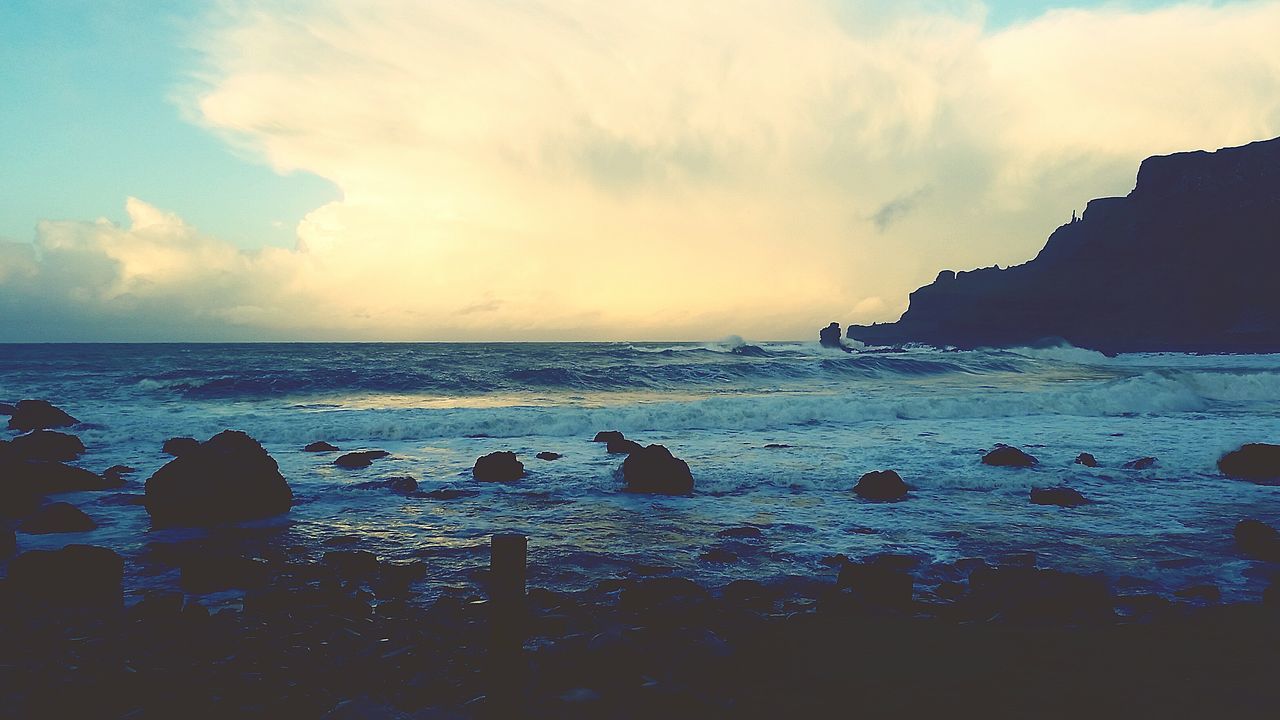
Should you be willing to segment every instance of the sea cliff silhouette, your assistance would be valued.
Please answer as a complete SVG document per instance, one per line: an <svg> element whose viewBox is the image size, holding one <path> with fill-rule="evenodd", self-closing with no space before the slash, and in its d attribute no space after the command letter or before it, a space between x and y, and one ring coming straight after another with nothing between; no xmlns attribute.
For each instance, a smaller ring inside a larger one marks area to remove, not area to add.
<svg viewBox="0 0 1280 720"><path fill-rule="evenodd" d="M847 337L874 344L920 343L961 347L1029 345L1055 339L1106 352L1165 351L1220 352L1280 352L1280 138L1210 152L1198 151L1151 157L1141 163L1135 188L1126 196L1090 200L1082 216L1056 229L1033 261L1005 269L991 267L965 272L941 271L934 282L911 293L909 308L897 322L849 327Z"/></svg>

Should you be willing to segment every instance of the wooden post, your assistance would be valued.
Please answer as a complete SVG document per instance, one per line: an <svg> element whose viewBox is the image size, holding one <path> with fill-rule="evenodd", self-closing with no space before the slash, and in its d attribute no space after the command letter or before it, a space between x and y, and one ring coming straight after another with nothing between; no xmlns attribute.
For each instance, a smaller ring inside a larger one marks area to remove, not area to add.
<svg viewBox="0 0 1280 720"><path fill-rule="evenodd" d="M512 610L522 605L525 596L527 545L527 537L520 534L494 534L491 539L490 586L490 600Z"/></svg>

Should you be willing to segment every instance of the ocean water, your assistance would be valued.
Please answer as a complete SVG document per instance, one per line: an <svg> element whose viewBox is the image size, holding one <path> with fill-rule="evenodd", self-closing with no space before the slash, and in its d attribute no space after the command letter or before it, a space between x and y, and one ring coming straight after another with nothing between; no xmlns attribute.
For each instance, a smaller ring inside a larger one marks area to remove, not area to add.
<svg viewBox="0 0 1280 720"><path fill-rule="evenodd" d="M115 492L67 494L101 526L91 533L18 537L23 549L86 542L113 547L128 558L130 593L176 582L176 572L154 559L165 544L253 535L298 555L319 556L327 538L350 534L384 558L422 558L430 569L424 592L473 585L487 561L487 538L496 531L521 531L530 537L530 583L560 589L581 589L600 579L663 568L714 585L741 578L779 581L832 575L822 559L839 552L855 558L886 552L917 554L924 575L946 576L944 564L962 558L1035 551L1038 566L1107 574L1120 592L1169 592L1201 582L1217 582L1227 600L1256 599L1275 568L1239 557L1232 544L1231 529L1244 516L1280 525L1280 489L1222 478L1214 466L1221 454L1245 442L1280 441L1280 356L1103 355L1073 348L955 352L925 348L845 354L808 343L747 343L735 338L708 344L356 344L0 345L0 399L48 398L86 423L76 430L89 450L79 463L98 472L117 463L137 468L124 492L140 493L147 477L171 458L159 452L165 438L187 435L204 439L225 428L244 430L264 444L293 488L296 502L290 515L233 528L152 530L142 507L118 504ZM644 443L661 443L690 464L697 485L692 498L625 495L615 474L623 459L589 440L598 430L619 430ZM906 502L866 503L850 492L860 474L895 468L914 489ZM528 472L512 485L474 482L469 471L477 456L497 450L518 452ZM332 454L303 453L304 443L327 439L344 450L385 449L393 454L362 470L339 469ZM474 490L473 496L444 500L352 487L371 480L408 475L425 491L443 488ZM1023 447L1042 461L1034 470L991 468L979 463L983 452L1000 442ZM1073 509L1031 505L1029 489L1066 484L1096 502ZM718 532L747 525L761 529L759 539L720 538ZM1146 455L1159 459L1150 470L1126 470L1121 464ZM1102 464L1092 469L1072 463L1079 452L1092 452ZM737 560L713 563L703 555L725 549ZM540 450L562 453L560 461L534 459Z"/></svg>

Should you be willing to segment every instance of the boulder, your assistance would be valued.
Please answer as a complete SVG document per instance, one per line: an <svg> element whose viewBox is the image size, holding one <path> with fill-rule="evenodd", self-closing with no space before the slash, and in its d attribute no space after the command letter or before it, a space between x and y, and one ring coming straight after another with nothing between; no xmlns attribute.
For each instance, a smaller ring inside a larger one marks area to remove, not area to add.
<svg viewBox="0 0 1280 720"><path fill-rule="evenodd" d="M1143 457L1124 463L1122 469L1141 470L1148 469L1154 466L1157 461L1155 457Z"/></svg>
<svg viewBox="0 0 1280 720"><path fill-rule="evenodd" d="M1098 467L1098 462L1092 454L1088 453L1080 453L1075 460L1075 464L1079 464L1090 468Z"/></svg>
<svg viewBox="0 0 1280 720"><path fill-rule="evenodd" d="M339 451L338 447L326 441L317 441L307 444L303 449L304 452L332 452Z"/></svg>
<svg viewBox="0 0 1280 720"><path fill-rule="evenodd" d="M593 439L593 442L609 442L612 440L621 440L625 439L623 433L619 431L614 431L601 431L596 434Z"/></svg>
<svg viewBox="0 0 1280 720"><path fill-rule="evenodd" d="M292 502L292 492L276 463L258 442L243 432L226 430L166 464L148 479L145 486L146 508L155 526L199 526L267 517L288 512Z"/></svg>
<svg viewBox="0 0 1280 720"><path fill-rule="evenodd" d="M106 548L84 545L70 545L59 550L30 550L13 559L8 569L8 584L14 596L40 606L121 606L123 599L122 589L123 561L118 554Z"/></svg>
<svg viewBox="0 0 1280 720"><path fill-rule="evenodd" d="M1042 505L1050 505L1062 507L1074 507L1091 502L1075 489L1063 486L1047 488L1033 488L1030 492L1030 500L1033 504Z"/></svg>
<svg viewBox="0 0 1280 720"><path fill-rule="evenodd" d="M1004 445L997 445L994 449L983 456L981 463L992 466L1025 468L1037 465L1039 461L1034 457L1015 447Z"/></svg>
<svg viewBox="0 0 1280 720"><path fill-rule="evenodd" d="M14 407L7 425L10 430L27 431L72 426L78 424L78 420L66 412L44 400L34 400L28 399L19 401Z"/></svg>
<svg viewBox="0 0 1280 720"><path fill-rule="evenodd" d="M686 495L693 492L694 481L687 463L673 456L668 449L661 445L654 444L631 453L622 464L621 473L625 485L623 491L635 493L651 493L677 495Z"/></svg>
<svg viewBox="0 0 1280 720"><path fill-rule="evenodd" d="M70 503L62 502L55 502L40 508L20 525L20 531L29 534L48 534L74 532L87 532L97 528L97 524L86 514Z"/></svg>
<svg viewBox="0 0 1280 720"><path fill-rule="evenodd" d="M390 456L389 452L382 450L367 450L361 451L350 452L340 456L334 461L335 465L348 469L356 469L369 467L374 460Z"/></svg>
<svg viewBox="0 0 1280 720"><path fill-rule="evenodd" d="M737 562L738 558L737 554L729 550L721 548L714 548L703 553L699 556L699 560L703 562L719 564L727 564Z"/></svg>
<svg viewBox="0 0 1280 720"><path fill-rule="evenodd" d="M548 451L544 451L537 454L535 458L546 461L553 461L561 458L563 456L558 453Z"/></svg>
<svg viewBox="0 0 1280 720"><path fill-rule="evenodd" d="M484 482L510 482L518 480L523 477L525 472L523 464L518 460L515 452L505 451L498 451L478 458L473 467L473 479Z"/></svg>
<svg viewBox="0 0 1280 720"><path fill-rule="evenodd" d="M162 446L162 452L175 457L179 457L186 453L196 449L200 446L200 442L194 438L190 437L176 437L165 440Z"/></svg>
<svg viewBox="0 0 1280 720"><path fill-rule="evenodd" d="M858 496L866 500L881 501L897 501L906 498L908 487L899 474L892 470L874 471L864 474L859 480L853 490Z"/></svg>
<svg viewBox="0 0 1280 720"><path fill-rule="evenodd" d="M15 438L8 444L11 456L23 460L52 461L67 461L75 459L85 452L85 447L77 436L49 430L35 430Z"/></svg>
<svg viewBox="0 0 1280 720"><path fill-rule="evenodd" d="M124 476L133 473L136 469L128 465L117 464L106 469L102 474L103 479L117 485L124 485Z"/></svg>
<svg viewBox="0 0 1280 720"><path fill-rule="evenodd" d="M437 500L452 500L461 498L470 497L477 495L477 491L446 487L415 494L416 497L422 497Z"/></svg>
<svg viewBox="0 0 1280 720"><path fill-rule="evenodd" d="M1218 462L1218 468L1225 476L1267 484L1280 483L1280 445L1254 443L1243 446L1222 456Z"/></svg>
<svg viewBox="0 0 1280 720"><path fill-rule="evenodd" d="M635 441L624 438L616 438L608 440L606 448L607 453L612 454L629 454L643 448L641 444Z"/></svg>
<svg viewBox="0 0 1280 720"><path fill-rule="evenodd" d="M0 462L0 484L4 485L4 490L38 497L43 495L66 492L97 490L119 487L122 483L119 479L105 478L85 469L58 462L46 461L22 461L18 462Z"/></svg>
<svg viewBox="0 0 1280 720"><path fill-rule="evenodd" d="M16 410L15 405L8 403L0 402L0 415L10 416L13 415Z"/></svg>
<svg viewBox="0 0 1280 720"><path fill-rule="evenodd" d="M828 326L820 330L819 337L820 346L824 347L845 350L849 349L842 343L842 337L841 326L835 322L831 322Z"/></svg>
<svg viewBox="0 0 1280 720"><path fill-rule="evenodd" d="M1263 522L1255 519L1246 519L1240 521L1235 527L1233 532L1236 544L1244 554L1263 560L1280 562L1280 532Z"/></svg>

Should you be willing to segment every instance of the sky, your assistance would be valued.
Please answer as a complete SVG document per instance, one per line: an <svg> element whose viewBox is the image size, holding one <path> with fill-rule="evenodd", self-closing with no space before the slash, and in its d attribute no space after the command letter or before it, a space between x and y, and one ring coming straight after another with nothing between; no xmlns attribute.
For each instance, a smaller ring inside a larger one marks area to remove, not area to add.
<svg viewBox="0 0 1280 720"><path fill-rule="evenodd" d="M0 341L441 340L710 340L735 335L757 340L811 338L825 323L891 321L939 270L1023 263L1090 198L1128 193L1142 157L1230 146L1280 135L1280 2L982 2L966 0L705 0L698 2L547 0L223 0L165 4L136 0L8 0L0 6Z"/></svg>

